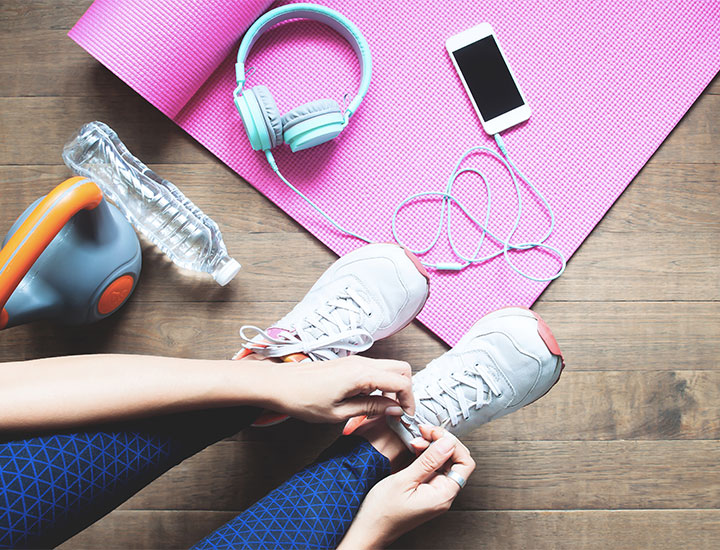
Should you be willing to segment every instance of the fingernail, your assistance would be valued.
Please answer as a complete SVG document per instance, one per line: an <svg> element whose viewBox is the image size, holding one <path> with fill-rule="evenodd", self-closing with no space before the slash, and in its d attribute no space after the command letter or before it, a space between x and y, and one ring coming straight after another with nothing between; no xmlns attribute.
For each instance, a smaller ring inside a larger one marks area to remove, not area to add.
<svg viewBox="0 0 720 550"><path fill-rule="evenodd" d="M455 442L450 438L444 436L439 439L433 443L437 450L444 454L449 452L455 447Z"/></svg>
<svg viewBox="0 0 720 550"><path fill-rule="evenodd" d="M410 442L411 445L415 447L420 447L426 441L424 438L420 437L415 437L417 438L413 438Z"/></svg>
<svg viewBox="0 0 720 550"><path fill-rule="evenodd" d="M343 430L343 435L350 435L363 423L366 418L365 416L357 416L359 417L354 417L349 420Z"/></svg>
<svg viewBox="0 0 720 550"><path fill-rule="evenodd" d="M385 409L384 414L390 416L402 416L404 413L403 409L399 406L390 406Z"/></svg>

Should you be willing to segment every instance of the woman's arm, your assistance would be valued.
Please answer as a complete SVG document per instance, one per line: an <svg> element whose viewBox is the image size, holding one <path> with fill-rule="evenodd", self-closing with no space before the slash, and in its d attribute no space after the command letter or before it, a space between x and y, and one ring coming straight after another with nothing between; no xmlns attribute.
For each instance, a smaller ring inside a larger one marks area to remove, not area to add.
<svg viewBox="0 0 720 550"><path fill-rule="evenodd" d="M125 419L195 409L241 405L261 406L311 421L337 421L361 414L401 413L399 406L411 411L413 407L409 365L402 362L353 357L317 364L283 364L254 360L228 361L184 359L135 355L83 355L0 364L0 431L63 428L86 423ZM366 396L373 389L399 393L396 401L382 396Z"/></svg>

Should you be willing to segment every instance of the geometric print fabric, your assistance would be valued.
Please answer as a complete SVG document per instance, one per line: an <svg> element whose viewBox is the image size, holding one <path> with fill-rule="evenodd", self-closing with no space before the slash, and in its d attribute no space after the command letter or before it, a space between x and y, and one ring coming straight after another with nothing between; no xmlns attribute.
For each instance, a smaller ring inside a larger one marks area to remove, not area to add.
<svg viewBox="0 0 720 550"><path fill-rule="evenodd" d="M112 496L121 493L126 494L130 485L152 473L157 466L167 462L170 454L170 440L166 437L135 433L116 432L112 433L86 433L43 436L0 444L0 548L9 548L47 546L48 534L56 538L58 529L64 533L91 508L112 500Z"/></svg>
<svg viewBox="0 0 720 550"><path fill-rule="evenodd" d="M236 433L251 423L261 410L249 407L229 407L165 415L149 419L108 425L87 432L40 435L10 441L0 440L0 548L54 547L111 511L150 482L183 460L211 444Z"/></svg>
<svg viewBox="0 0 720 550"><path fill-rule="evenodd" d="M313 464L296 474L235 518L198 543L192 550L269 549L334 549L340 543L367 492L379 481L390 473L390 464L387 458L374 449L366 440L355 437L343 437L332 446Z"/></svg>

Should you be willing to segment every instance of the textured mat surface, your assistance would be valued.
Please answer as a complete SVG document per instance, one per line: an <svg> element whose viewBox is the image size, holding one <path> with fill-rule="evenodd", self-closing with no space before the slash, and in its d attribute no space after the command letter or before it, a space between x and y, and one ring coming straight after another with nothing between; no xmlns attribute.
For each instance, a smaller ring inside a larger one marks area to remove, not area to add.
<svg viewBox="0 0 720 550"><path fill-rule="evenodd" d="M412 4L387 0L327 0L322 3L347 15L366 34L373 57L373 78L368 96L341 136L329 144L293 155L286 146L274 154L284 174L344 225L382 242L392 241L390 220L396 205L410 193L442 189L455 162L468 146L494 144L483 132L445 50L444 39L484 20L492 24L534 113L528 122L503 134L515 163L545 194L556 213L557 229L548 242L571 256L720 68L720 2L716 1L500 1L415 0ZM69 33L72 38L337 253L344 254L362 243L337 233L276 179L261 154L251 150L232 100L235 54L242 33L269 3L261 0L192 0L181 3L165 0L97 0ZM283 112L312 99L331 98L341 102L344 92L354 93L360 74L352 50L336 33L307 20L279 25L259 40L246 65L257 68L247 85L266 84ZM431 272L432 294L419 319L451 345L484 313L509 304L531 305L547 285L520 277L499 258L456 274ZM477 156L467 161L488 174L493 193L491 228L502 235L510 229L517 207L509 177L490 159ZM439 203L425 200L408 208L401 217L400 233L414 246L429 242L436 228ZM516 239L541 235L549 219L525 188L525 215ZM487 199L481 183L469 177L458 180L457 195L481 218ZM515 256L517 264L538 273L551 273L556 265L549 255L535 249ZM455 237L464 253L473 251L479 233L458 214ZM443 241L427 258L447 262L450 248ZM498 250L498 244L488 240L483 251Z"/></svg>

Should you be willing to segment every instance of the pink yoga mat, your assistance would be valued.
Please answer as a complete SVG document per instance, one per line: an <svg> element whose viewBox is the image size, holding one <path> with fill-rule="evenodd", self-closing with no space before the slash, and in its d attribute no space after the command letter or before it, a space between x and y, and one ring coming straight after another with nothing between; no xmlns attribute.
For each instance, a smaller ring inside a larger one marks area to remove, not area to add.
<svg viewBox="0 0 720 550"><path fill-rule="evenodd" d="M720 2L659 0L654 2L619 0L526 1L384 0L326 0L323 4L341 11L365 33L373 56L373 76L369 94L341 136L333 142L293 155L286 146L274 154L284 174L345 226L379 241L392 241L390 222L394 207L407 195L426 190L442 190L452 168L463 151L473 145L495 146L483 132L445 51L444 39L484 20L493 26L533 110L530 121L507 132L504 142L521 170L541 189L556 212L557 228L548 242L570 257L720 69ZM241 35L270 3L262 0L96 0L68 35L337 253L341 255L363 244L339 234L277 180L261 154L251 150L233 103L234 59ZM360 72L351 49L336 33L307 20L279 25L259 40L247 63L257 68L247 85L267 84L283 113L304 102L325 97L342 101L343 93L355 91ZM498 307L514 304L530 306L546 286L519 276L500 258L458 273L431 272L431 297L418 319L451 345L482 315ZM466 163L487 172L494 195L490 228L504 236L510 227L517 209L509 176L488 158L474 157ZM408 208L401 217L400 233L416 246L433 237L440 203L425 200ZM524 187L526 211L517 239L540 235L548 223L547 215ZM463 176L457 183L457 194L481 218L486 204L486 193L478 180ZM536 250L514 256L519 265L536 273L551 273L556 266L551 256ZM471 253L480 233L456 212L455 238L463 252ZM445 238L426 258L447 262L450 252ZM488 239L484 251L499 250L498 244Z"/></svg>

